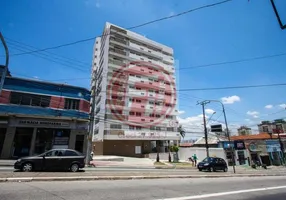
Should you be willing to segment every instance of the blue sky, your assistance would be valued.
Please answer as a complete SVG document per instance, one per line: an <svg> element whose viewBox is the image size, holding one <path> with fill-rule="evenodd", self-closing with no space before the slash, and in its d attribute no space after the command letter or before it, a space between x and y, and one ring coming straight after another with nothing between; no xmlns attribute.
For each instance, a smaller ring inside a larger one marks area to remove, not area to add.
<svg viewBox="0 0 286 200"><path fill-rule="evenodd" d="M234 0L224 4L190 13L185 15L139 28L134 31L144 35L149 38L174 48L175 58L178 63L177 69L178 89L195 88L282 83L286 82L286 56L276 57L248 62L207 67L203 68L178 70L179 68L192 67L200 65L264 56L282 53L286 53L286 30L282 31L279 26L269 1L241 0ZM5 37L9 38L8 44L11 54L21 53L24 49L12 40L24 43L39 48L49 47L95 36L101 34L106 20L122 27L128 27L211 3L219 2L219 0L125 0L72 0L51 0L47 1L29 0L2 0L0 4L1 9L0 18L1 30ZM179 109L182 113L179 120L190 131L201 131L201 107L196 105L197 100L208 99L220 99L224 97L232 97L227 99L226 109L229 122L234 129L239 125L249 125L256 129L255 124L262 120L269 120L286 117L286 113L280 105L285 104L286 100L285 86L277 87L207 91L197 91L179 92ZM15 76L28 77L67 83L89 88L90 67L92 56L93 40L75 45L48 51L58 55L75 59L69 62L63 61L66 66L37 57L46 55L31 55L11 56L10 69ZM286 24L286 1L276 0L282 19ZM210 104L206 107L216 111L213 119L223 120L220 105ZM209 116L212 110L207 110ZM2 63L4 57L0 57ZM0 54L4 53L2 48Z"/></svg>

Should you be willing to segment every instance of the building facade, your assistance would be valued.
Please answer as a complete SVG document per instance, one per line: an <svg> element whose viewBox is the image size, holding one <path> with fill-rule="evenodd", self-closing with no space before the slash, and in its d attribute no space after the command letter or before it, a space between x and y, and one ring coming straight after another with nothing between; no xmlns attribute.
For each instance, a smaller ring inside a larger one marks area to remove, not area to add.
<svg viewBox="0 0 286 200"><path fill-rule="evenodd" d="M271 134L284 133L286 132L286 121L283 119L277 119L273 121L263 121L259 124L258 125L259 132L261 132L262 134L262 132Z"/></svg>
<svg viewBox="0 0 286 200"><path fill-rule="evenodd" d="M180 135L177 131L177 121L176 116L178 113L175 108L176 104L176 96L175 75L173 51L171 48L148 39L138 34L124 29L110 23L106 23L102 37L97 38L94 46L92 74L93 77L91 85L94 99L93 104L94 113L93 140L93 150L95 154L102 155L108 155L141 156L155 150L165 151L169 141L176 141L180 140Z"/></svg>
<svg viewBox="0 0 286 200"><path fill-rule="evenodd" d="M12 77L6 77L3 89L0 96L0 158L6 159L9 158L15 158L43 153L48 150L54 148L68 148L75 149L81 152L85 153L86 143L86 137L88 129L90 102L90 94L89 90L83 88L66 85Z"/></svg>
<svg viewBox="0 0 286 200"><path fill-rule="evenodd" d="M242 126L237 129L238 133L238 135L248 135L252 134L252 132L251 128L250 128L246 126Z"/></svg>

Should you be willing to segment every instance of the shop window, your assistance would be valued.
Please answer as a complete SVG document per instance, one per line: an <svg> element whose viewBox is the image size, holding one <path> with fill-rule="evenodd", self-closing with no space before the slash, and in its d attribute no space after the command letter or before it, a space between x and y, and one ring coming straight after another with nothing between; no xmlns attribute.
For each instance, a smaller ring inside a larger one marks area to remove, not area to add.
<svg viewBox="0 0 286 200"><path fill-rule="evenodd" d="M65 98L65 107L63 108L70 110L79 110L79 106L80 100L75 99L71 99Z"/></svg>
<svg viewBox="0 0 286 200"><path fill-rule="evenodd" d="M49 96L37 95L25 93L15 92L11 92L10 101L11 104L24 105L32 106L45 107L49 107L51 99L51 97Z"/></svg>
<svg viewBox="0 0 286 200"><path fill-rule="evenodd" d="M121 124L111 124L110 127L112 129L122 129L122 128Z"/></svg>

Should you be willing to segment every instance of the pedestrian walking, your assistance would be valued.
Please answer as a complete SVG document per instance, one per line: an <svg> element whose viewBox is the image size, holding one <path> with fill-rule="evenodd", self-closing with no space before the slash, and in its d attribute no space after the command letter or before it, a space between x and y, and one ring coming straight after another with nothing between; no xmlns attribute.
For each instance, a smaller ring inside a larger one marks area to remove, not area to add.
<svg viewBox="0 0 286 200"><path fill-rule="evenodd" d="M198 159L195 153L193 156L194 163L196 168L197 164L197 159Z"/></svg>

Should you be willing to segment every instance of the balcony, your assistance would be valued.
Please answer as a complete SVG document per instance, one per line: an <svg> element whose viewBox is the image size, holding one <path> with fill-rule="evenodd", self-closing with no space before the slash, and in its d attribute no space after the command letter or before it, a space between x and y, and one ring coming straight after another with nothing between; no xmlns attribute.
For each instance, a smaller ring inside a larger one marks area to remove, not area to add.
<svg viewBox="0 0 286 200"><path fill-rule="evenodd" d="M127 41L123 39L121 39L117 37L112 35L111 37L110 35L110 42L115 44L118 43L124 45L128 45L128 41Z"/></svg>

